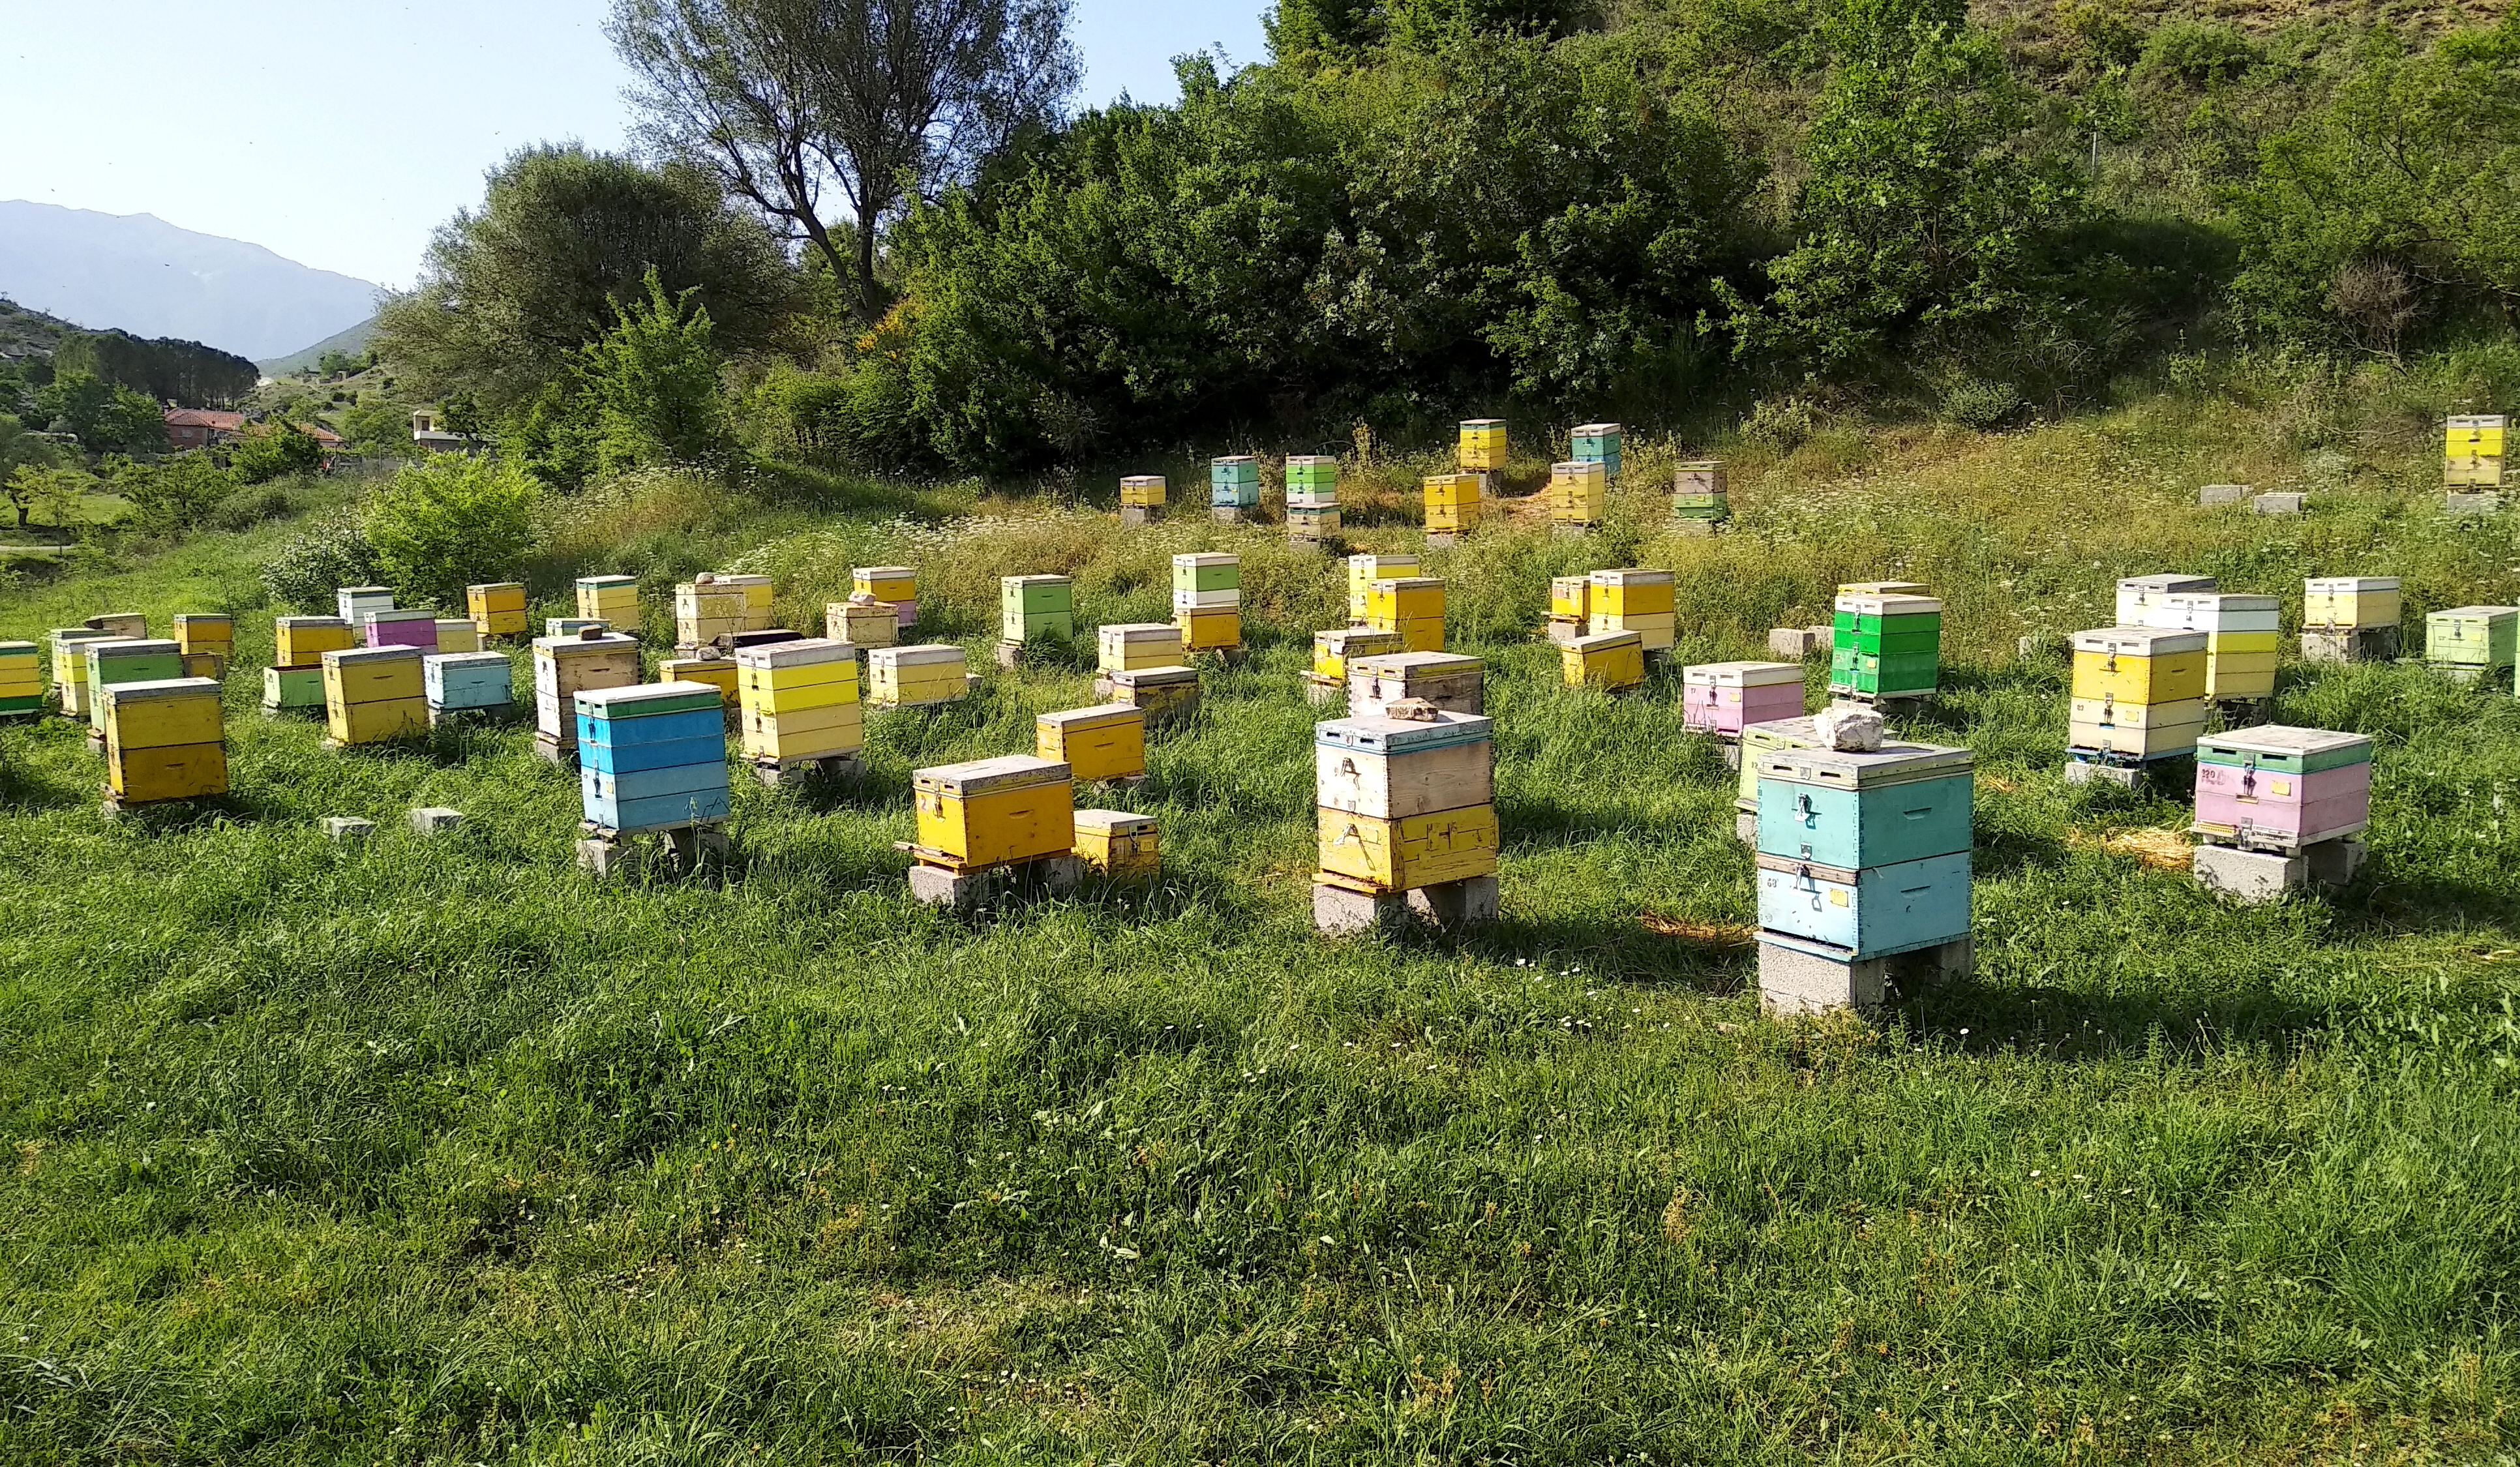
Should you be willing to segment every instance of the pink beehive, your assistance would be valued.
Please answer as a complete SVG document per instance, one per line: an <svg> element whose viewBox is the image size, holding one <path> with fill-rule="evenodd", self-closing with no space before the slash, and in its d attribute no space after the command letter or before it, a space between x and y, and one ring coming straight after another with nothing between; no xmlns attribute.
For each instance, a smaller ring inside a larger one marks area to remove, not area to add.
<svg viewBox="0 0 2520 1467"><path fill-rule="evenodd" d="M2362 831L2368 824L2371 778L2371 740L2363 735L2271 726L2207 735L2198 740L2196 786L2196 829L2208 838L2300 847Z"/></svg>
<svg viewBox="0 0 2520 1467"><path fill-rule="evenodd" d="M417 646L428 652L436 651L438 643L436 615L432 609L387 609L368 612L365 620L366 645L373 647L395 645Z"/></svg>
<svg viewBox="0 0 2520 1467"><path fill-rule="evenodd" d="M1689 730L1735 737L1749 725L1798 718L1805 714L1804 668L1799 664L1748 661L1693 665L1684 669L1684 726Z"/></svg>

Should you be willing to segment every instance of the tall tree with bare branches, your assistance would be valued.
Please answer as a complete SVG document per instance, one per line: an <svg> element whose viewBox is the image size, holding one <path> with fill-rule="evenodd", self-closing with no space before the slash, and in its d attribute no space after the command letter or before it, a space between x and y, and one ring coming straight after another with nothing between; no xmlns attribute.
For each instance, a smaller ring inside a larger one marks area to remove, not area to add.
<svg viewBox="0 0 2520 1467"><path fill-rule="evenodd" d="M1081 62L1066 35L1070 0L616 0L608 34L641 82L632 93L650 141L715 169L731 195L747 201L792 242L819 252L867 317L879 309L876 265L879 230L913 196L967 177L978 161L1027 128L1054 122L1081 77ZM834 188L847 205L845 221L824 201Z"/></svg>

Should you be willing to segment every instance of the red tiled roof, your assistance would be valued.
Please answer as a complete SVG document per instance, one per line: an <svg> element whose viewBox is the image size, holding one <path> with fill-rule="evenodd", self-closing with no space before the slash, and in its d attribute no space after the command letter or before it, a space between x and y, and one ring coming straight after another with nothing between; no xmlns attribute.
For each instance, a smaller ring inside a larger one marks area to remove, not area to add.
<svg viewBox="0 0 2520 1467"><path fill-rule="evenodd" d="M167 426L206 427L215 431L235 432L241 430L245 422L245 415L241 413L172 408L164 410L163 418Z"/></svg>

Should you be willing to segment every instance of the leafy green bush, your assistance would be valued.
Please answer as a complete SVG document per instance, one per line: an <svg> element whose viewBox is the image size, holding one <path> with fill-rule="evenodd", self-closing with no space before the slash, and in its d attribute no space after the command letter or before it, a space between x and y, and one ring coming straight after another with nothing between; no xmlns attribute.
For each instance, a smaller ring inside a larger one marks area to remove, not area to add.
<svg viewBox="0 0 2520 1467"><path fill-rule="evenodd" d="M2017 420L2029 405L2018 387L2012 383L1962 377L1948 383L1941 393L1939 413L1948 422L1982 431L1994 429Z"/></svg>
<svg viewBox="0 0 2520 1467"><path fill-rule="evenodd" d="M1779 454L1789 453L1810 439L1819 427L1819 413L1812 403L1796 395L1759 400L1737 429L1742 438L1769 448Z"/></svg>
<svg viewBox="0 0 2520 1467"><path fill-rule="evenodd" d="M230 469L239 483L255 484L286 476L320 472L325 463L325 448L319 440L292 422L279 422L250 428L226 451Z"/></svg>
<svg viewBox="0 0 2520 1467"><path fill-rule="evenodd" d="M281 548L262 568L261 578L274 600L302 613L330 613L335 604L335 592L338 587L375 584L380 578L380 561L357 511L345 507L315 518Z"/></svg>
<svg viewBox="0 0 2520 1467"><path fill-rule="evenodd" d="M151 466L124 459L109 458L104 468L112 490L131 503L136 527L153 534L173 535L199 528L212 508L234 491L236 480L218 468L206 452L192 452Z"/></svg>
<svg viewBox="0 0 2520 1467"><path fill-rule="evenodd" d="M467 584L512 578L533 539L533 514L542 490L534 478L518 467L494 459L445 455L404 468L366 504L363 524L382 582L411 597L435 599L442 604L459 604Z"/></svg>

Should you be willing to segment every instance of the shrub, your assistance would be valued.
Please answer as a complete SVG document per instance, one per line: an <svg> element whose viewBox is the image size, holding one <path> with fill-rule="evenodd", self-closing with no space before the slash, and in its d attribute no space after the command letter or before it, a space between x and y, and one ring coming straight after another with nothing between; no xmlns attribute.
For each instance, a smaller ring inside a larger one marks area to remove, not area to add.
<svg viewBox="0 0 2520 1467"><path fill-rule="evenodd" d="M363 524L382 581L400 593L456 604L469 583L510 578L532 542L534 511L541 492L537 480L517 466L486 458L443 456L405 468L367 504Z"/></svg>
<svg viewBox="0 0 2520 1467"><path fill-rule="evenodd" d="M1743 421L1738 431L1743 439L1769 448L1779 455L1788 454L1809 440L1818 427L1818 413L1812 402L1797 396L1762 399Z"/></svg>
<svg viewBox="0 0 2520 1467"><path fill-rule="evenodd" d="M312 520L262 567L261 579L276 600L304 613L330 612L335 603L335 592L338 587L371 584L380 579L379 557L356 511L345 507Z"/></svg>
<svg viewBox="0 0 2520 1467"><path fill-rule="evenodd" d="M194 451L154 466L116 459L108 461L107 471L111 488L131 503L137 527L151 534L173 535L199 528L213 508L233 491L236 481L218 468L205 453Z"/></svg>
<svg viewBox="0 0 2520 1467"><path fill-rule="evenodd" d="M1992 430L2017 419L2028 405L2019 388L2012 383L1962 377L1952 381L1942 390L1939 413L1947 422L1980 431Z"/></svg>
<svg viewBox="0 0 2520 1467"><path fill-rule="evenodd" d="M227 451L230 470L242 484L256 484L291 475L315 473L323 467L326 451L317 439L292 423L283 422L251 429Z"/></svg>

